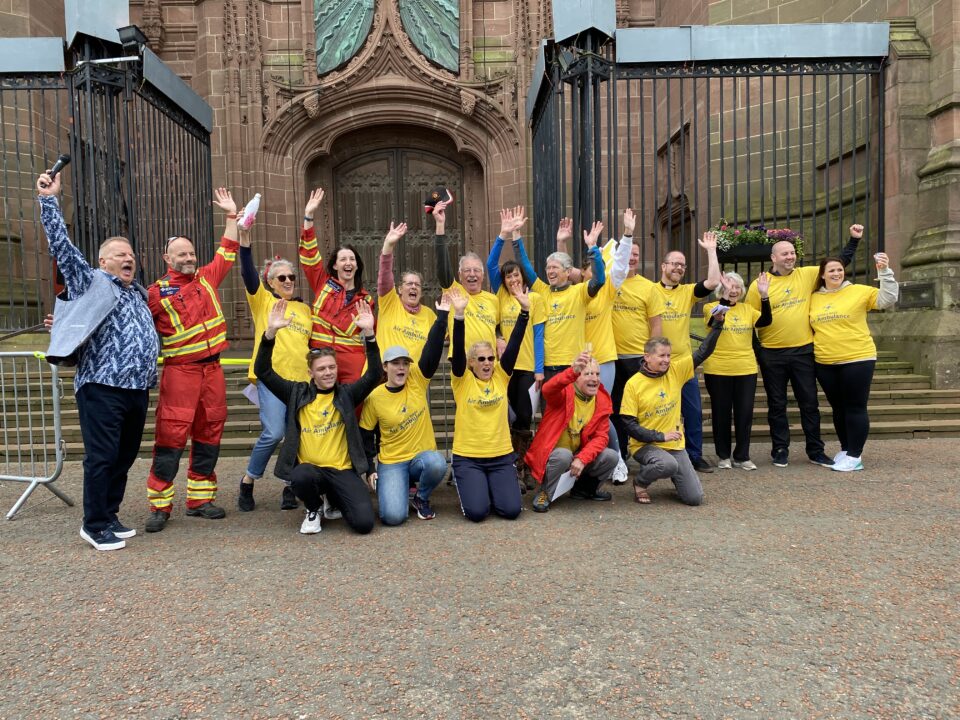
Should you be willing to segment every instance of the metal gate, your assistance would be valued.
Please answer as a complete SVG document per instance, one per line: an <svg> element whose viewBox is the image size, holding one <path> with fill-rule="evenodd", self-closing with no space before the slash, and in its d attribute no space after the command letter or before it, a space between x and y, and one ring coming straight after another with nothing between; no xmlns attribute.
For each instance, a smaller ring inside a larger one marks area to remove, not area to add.
<svg viewBox="0 0 960 720"><path fill-rule="evenodd" d="M81 36L65 57L61 38L0 39L0 257L0 332L27 328L39 323L45 309L52 309L55 276L39 220L34 184L39 173L51 167L61 153L71 154L60 204L72 239L91 263L96 264L98 245L107 237L117 235L129 238L138 256L138 279L145 284L166 272L162 256L167 236L185 235L195 240L202 263L213 257L211 140L212 110L143 44L124 46Z"/></svg>
<svg viewBox="0 0 960 720"><path fill-rule="evenodd" d="M688 254L691 280L705 276L705 260L695 238L722 222L798 230L804 237L807 263L838 251L846 241L849 225L858 222L866 226L865 240L850 270L863 280L873 264L863 260L883 246L883 76L888 34L887 23L832 25L690 27L616 30L615 39L591 29L562 43L545 43L527 105L533 136L536 260L541 265L550 251L558 218L569 214L579 228L601 218L611 234L619 232L621 211L631 206L639 216L634 240L640 244L643 274L659 279L661 257L676 248ZM746 277L760 269L757 265L738 268Z"/></svg>

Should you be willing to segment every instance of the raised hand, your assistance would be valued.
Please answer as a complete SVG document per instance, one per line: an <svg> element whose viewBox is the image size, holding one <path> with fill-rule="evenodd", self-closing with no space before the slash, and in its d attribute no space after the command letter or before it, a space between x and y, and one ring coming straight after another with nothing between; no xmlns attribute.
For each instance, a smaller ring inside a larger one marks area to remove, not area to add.
<svg viewBox="0 0 960 720"><path fill-rule="evenodd" d="M321 188L316 188L311 193L304 208L304 218L308 217L313 218L323 199L325 194L324 190Z"/></svg>
<svg viewBox="0 0 960 720"><path fill-rule="evenodd" d="M512 293L524 311L529 311L530 307L530 302L528 290L525 286L517 286L512 292Z"/></svg>
<svg viewBox="0 0 960 720"><path fill-rule="evenodd" d="M712 231L706 231L703 235L701 239L698 239L698 245L708 252L717 249L717 239L716 232Z"/></svg>
<svg viewBox="0 0 960 720"><path fill-rule="evenodd" d="M593 357L589 351L583 350L572 363L572 368L577 375L581 374Z"/></svg>
<svg viewBox="0 0 960 720"><path fill-rule="evenodd" d="M513 226L512 230L513 234L513 239L517 239L521 235L523 227L527 220L525 206L519 205L514 208L513 215Z"/></svg>
<svg viewBox="0 0 960 720"><path fill-rule="evenodd" d="M51 178L48 173L42 173L38 178L36 185L37 190L39 195L46 196L54 196L59 194L61 185L61 176L59 173L55 178Z"/></svg>
<svg viewBox="0 0 960 720"><path fill-rule="evenodd" d="M439 300L435 304L435 308L438 310L445 311L449 312L451 305L451 300L449 292L443 292Z"/></svg>
<svg viewBox="0 0 960 720"><path fill-rule="evenodd" d="M623 223L624 229L623 234L626 236L633 236L636 224L636 216L634 212L631 208L627 208L623 214Z"/></svg>
<svg viewBox="0 0 960 720"><path fill-rule="evenodd" d="M757 289L762 299L766 299L768 297L768 293L770 281L769 275L765 272L761 272L757 279Z"/></svg>
<svg viewBox="0 0 960 720"><path fill-rule="evenodd" d="M507 239L508 234L512 232L513 226L513 211L508 208L502 208L500 212L501 225L499 235L500 239Z"/></svg>
<svg viewBox="0 0 960 720"><path fill-rule="evenodd" d="M448 295L453 306L455 314L455 318L462 319L469 300L468 296L460 292L460 290L456 288L450 288L446 294Z"/></svg>
<svg viewBox="0 0 960 720"><path fill-rule="evenodd" d="M583 230L583 239L588 248L596 248L599 237L603 230L603 223L599 221L593 223L590 231Z"/></svg>
<svg viewBox="0 0 960 720"><path fill-rule="evenodd" d="M451 201L446 200L444 201L438 201L433 209L432 214L436 224L436 234L440 235L444 233L445 229L445 223L446 219L445 214L445 209Z"/></svg>
<svg viewBox="0 0 960 720"><path fill-rule="evenodd" d="M497 337L496 342L496 353L498 358L502 357L506 349L507 345L507 341L501 337Z"/></svg>
<svg viewBox="0 0 960 720"><path fill-rule="evenodd" d="M863 235L864 230L864 226L861 224L854 224L849 227L850 236L856 239L861 239Z"/></svg>
<svg viewBox="0 0 960 720"><path fill-rule="evenodd" d="M213 204L218 207L229 215L231 214L235 215L237 212L237 207L230 191L222 187L218 187L214 192Z"/></svg>
<svg viewBox="0 0 960 720"><path fill-rule="evenodd" d="M273 339L279 330L290 325L293 318L292 314L289 316L286 315L287 305L287 300L280 299L275 304L269 314L265 334L268 339Z"/></svg>
<svg viewBox="0 0 960 720"><path fill-rule="evenodd" d="M559 244L571 241L573 236L572 230L573 226L573 222L571 218L564 217L560 220L556 236L558 247Z"/></svg>
<svg viewBox="0 0 960 720"><path fill-rule="evenodd" d="M374 334L374 315L369 305L365 302L359 302L357 305L357 310L354 318L354 322L358 328L362 331L363 335L370 336Z"/></svg>
<svg viewBox="0 0 960 720"><path fill-rule="evenodd" d="M889 258L887 254L882 252L877 252L874 256L876 267L879 270L884 270L889 267Z"/></svg>
<svg viewBox="0 0 960 720"><path fill-rule="evenodd" d="M392 249L395 244L406 234L408 227L406 223L402 223L395 225L391 221L389 230L384 239L384 247Z"/></svg>

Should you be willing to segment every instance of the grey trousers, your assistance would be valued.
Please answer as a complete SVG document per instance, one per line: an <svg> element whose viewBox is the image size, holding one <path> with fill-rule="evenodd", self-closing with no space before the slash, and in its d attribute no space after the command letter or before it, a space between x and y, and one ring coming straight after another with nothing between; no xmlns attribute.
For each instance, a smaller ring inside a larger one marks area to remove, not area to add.
<svg viewBox="0 0 960 720"><path fill-rule="evenodd" d="M574 483L574 489L592 495L597 489L600 483L610 478L619 461L619 453L606 447L592 462L585 466L583 471ZM564 448L555 448L549 456L544 473L543 489L551 499L558 484L560 476L569 470L574 457L572 452Z"/></svg>
<svg viewBox="0 0 960 720"><path fill-rule="evenodd" d="M667 450L648 443L634 454L634 458L641 466L638 474L635 479L635 484L646 489L656 480L669 477L675 486L678 496L683 503L693 506L700 505L703 500L703 489L699 478L685 450Z"/></svg>

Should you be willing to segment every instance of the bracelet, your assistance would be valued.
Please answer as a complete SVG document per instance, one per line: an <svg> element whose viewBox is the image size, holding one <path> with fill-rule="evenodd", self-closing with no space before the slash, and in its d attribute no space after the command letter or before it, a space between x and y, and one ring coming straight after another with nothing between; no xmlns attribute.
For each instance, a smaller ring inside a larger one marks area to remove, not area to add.
<svg viewBox="0 0 960 720"><path fill-rule="evenodd" d="M313 222L315 218L304 215L303 219L307 222Z"/></svg>
<svg viewBox="0 0 960 720"><path fill-rule="evenodd" d="M231 213L233 214L228 213L226 216L227 219L235 219L239 216L238 215L237 213Z"/></svg>

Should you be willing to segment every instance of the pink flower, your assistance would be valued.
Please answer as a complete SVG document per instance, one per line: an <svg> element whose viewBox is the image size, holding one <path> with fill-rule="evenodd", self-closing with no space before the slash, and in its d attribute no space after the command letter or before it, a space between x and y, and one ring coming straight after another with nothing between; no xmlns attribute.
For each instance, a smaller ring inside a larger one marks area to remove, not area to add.
<svg viewBox="0 0 960 720"><path fill-rule="evenodd" d="M740 233L740 231L739 230L735 230L734 233L735 235L739 235Z"/></svg>

